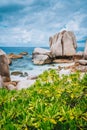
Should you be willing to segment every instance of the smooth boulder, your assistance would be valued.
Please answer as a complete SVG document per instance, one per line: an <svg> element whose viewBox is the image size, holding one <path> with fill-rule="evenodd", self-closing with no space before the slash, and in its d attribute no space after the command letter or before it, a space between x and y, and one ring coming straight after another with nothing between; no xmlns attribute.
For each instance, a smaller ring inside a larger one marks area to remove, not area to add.
<svg viewBox="0 0 87 130"><path fill-rule="evenodd" d="M64 56L72 56L76 54L76 50L77 46L76 39L74 33L70 31L65 31L65 30L61 32L57 34L56 34L52 37L49 38L50 48L51 52L53 56L53 57Z"/></svg>
<svg viewBox="0 0 87 130"><path fill-rule="evenodd" d="M77 63L79 63L81 65L87 65L87 60L78 60Z"/></svg>
<svg viewBox="0 0 87 130"><path fill-rule="evenodd" d="M52 57L50 50L45 49L41 48L35 48L32 55L32 60L34 64L39 64L39 65L51 63L52 61L51 57Z"/></svg>
<svg viewBox="0 0 87 130"><path fill-rule="evenodd" d="M4 81L8 81L9 83L10 79L10 73L9 69L8 60L6 53L2 50L0 50L0 75L2 76L3 80Z"/></svg>

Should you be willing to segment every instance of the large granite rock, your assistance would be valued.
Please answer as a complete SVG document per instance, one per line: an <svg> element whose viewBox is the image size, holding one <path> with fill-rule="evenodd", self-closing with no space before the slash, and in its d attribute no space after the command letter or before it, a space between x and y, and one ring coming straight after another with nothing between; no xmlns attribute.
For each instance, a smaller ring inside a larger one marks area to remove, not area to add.
<svg viewBox="0 0 87 130"><path fill-rule="evenodd" d="M10 81L10 73L9 69L8 60L6 53L2 50L0 50L0 74L2 77L4 82L5 81Z"/></svg>
<svg viewBox="0 0 87 130"><path fill-rule="evenodd" d="M50 49L52 53L53 57L64 56L72 56L76 54L76 46L77 48L76 39L74 33L70 31L63 31L59 33L54 35L54 36L49 38L50 45Z"/></svg>
<svg viewBox="0 0 87 130"><path fill-rule="evenodd" d="M52 62L51 56L52 57L50 50L45 49L41 48L35 48L33 53L32 56L32 60L34 64L39 64L40 65L50 63Z"/></svg>
<svg viewBox="0 0 87 130"><path fill-rule="evenodd" d="M84 59L86 59L87 61L87 39L86 42L84 52Z"/></svg>

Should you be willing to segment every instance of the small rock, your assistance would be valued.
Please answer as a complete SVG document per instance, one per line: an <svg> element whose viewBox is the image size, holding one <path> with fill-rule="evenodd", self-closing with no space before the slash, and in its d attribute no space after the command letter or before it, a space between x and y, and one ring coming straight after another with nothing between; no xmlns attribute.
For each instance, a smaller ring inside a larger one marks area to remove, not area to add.
<svg viewBox="0 0 87 130"><path fill-rule="evenodd" d="M87 65L87 60L78 60L77 63L79 63L81 65Z"/></svg>
<svg viewBox="0 0 87 130"><path fill-rule="evenodd" d="M28 52L22 52L18 55L28 55Z"/></svg>
<svg viewBox="0 0 87 130"><path fill-rule="evenodd" d="M22 59L24 57L22 55L18 54L19 55L15 54L12 53L8 55L8 58L11 59Z"/></svg>
<svg viewBox="0 0 87 130"><path fill-rule="evenodd" d="M23 75L23 73L19 71L13 71L15 72L11 72L11 75L17 76L18 75Z"/></svg>
<svg viewBox="0 0 87 130"><path fill-rule="evenodd" d="M7 86L7 89L12 90L16 90L16 87L14 85L10 84Z"/></svg>
<svg viewBox="0 0 87 130"><path fill-rule="evenodd" d="M26 72L25 71L23 75L24 77L28 76L28 73Z"/></svg>

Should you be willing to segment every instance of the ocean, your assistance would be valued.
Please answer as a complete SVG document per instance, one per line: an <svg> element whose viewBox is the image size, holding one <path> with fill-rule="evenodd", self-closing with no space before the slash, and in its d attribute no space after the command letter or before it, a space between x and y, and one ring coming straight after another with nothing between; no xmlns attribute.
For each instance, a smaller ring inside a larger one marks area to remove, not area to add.
<svg viewBox="0 0 87 130"><path fill-rule="evenodd" d="M0 47L0 49L1 49L7 53L8 54L12 53L17 54L18 54L22 52L28 52L29 54L25 56L23 56L23 59L20 59L12 60L12 65L10 65L10 73L15 71L19 71L25 73L25 72L28 73L28 76L33 76L33 75L35 76L42 73L44 70L48 70L48 69L57 67L59 65L57 64L56 64L52 65L54 64L44 65L34 65L32 61L32 52L33 52L35 47ZM26 77L15 76L11 75L11 79L14 80L21 80ZM82 47L80 47L76 50L78 51L82 51L85 49ZM45 49L49 49L49 47L44 47Z"/></svg>

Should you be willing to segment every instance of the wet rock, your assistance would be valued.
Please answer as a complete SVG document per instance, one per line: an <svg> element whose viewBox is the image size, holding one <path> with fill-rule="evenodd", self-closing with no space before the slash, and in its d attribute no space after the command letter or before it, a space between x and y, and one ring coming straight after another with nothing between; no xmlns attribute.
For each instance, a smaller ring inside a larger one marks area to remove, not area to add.
<svg viewBox="0 0 87 130"><path fill-rule="evenodd" d="M6 53L2 50L0 50L0 74L2 77L4 82L5 81L10 81L10 73L9 69L8 60Z"/></svg>
<svg viewBox="0 0 87 130"><path fill-rule="evenodd" d="M23 72L17 71L13 71L15 72L11 72L11 75L17 76L18 75L23 75Z"/></svg>
<svg viewBox="0 0 87 130"><path fill-rule="evenodd" d="M17 76L24 77L28 76L28 73L26 72L22 73L24 72L18 71L13 71L15 72L11 72L11 75Z"/></svg>
<svg viewBox="0 0 87 130"><path fill-rule="evenodd" d="M21 56L25 55L28 55L28 52L22 52L18 55L23 55Z"/></svg>
<svg viewBox="0 0 87 130"><path fill-rule="evenodd" d="M18 54L19 55L15 54L11 53L12 54L8 54L8 58L11 59L22 59L24 57L22 55Z"/></svg>
<svg viewBox="0 0 87 130"><path fill-rule="evenodd" d="M28 76L28 73L26 72L25 71L23 75L24 77Z"/></svg>

